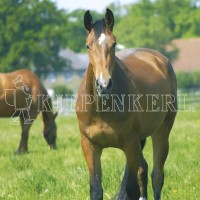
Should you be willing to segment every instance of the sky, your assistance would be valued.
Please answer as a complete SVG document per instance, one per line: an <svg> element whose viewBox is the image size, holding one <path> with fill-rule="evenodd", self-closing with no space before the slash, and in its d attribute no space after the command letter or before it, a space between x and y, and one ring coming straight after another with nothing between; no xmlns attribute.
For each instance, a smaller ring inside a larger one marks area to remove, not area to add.
<svg viewBox="0 0 200 200"><path fill-rule="evenodd" d="M99 12L103 11L106 7L108 5L113 2L117 2L123 5L135 2L138 0L97 0L99 1L93 0L52 0L54 3L55 1L59 9L60 8L65 9L69 11L80 8L88 10L94 10Z"/></svg>

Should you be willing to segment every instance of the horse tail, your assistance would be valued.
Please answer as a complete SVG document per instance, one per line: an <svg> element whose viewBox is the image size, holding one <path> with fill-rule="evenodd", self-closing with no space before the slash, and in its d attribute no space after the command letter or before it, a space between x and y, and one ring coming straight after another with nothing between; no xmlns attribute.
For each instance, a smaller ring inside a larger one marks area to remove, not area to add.
<svg viewBox="0 0 200 200"><path fill-rule="evenodd" d="M126 193L126 188L128 176L128 168L126 164L125 169L123 179L121 183L120 187L117 193L114 198L114 199L119 200L128 200L127 191ZM140 141L140 144L143 151L143 149L146 143L146 139L144 139Z"/></svg>
<svg viewBox="0 0 200 200"><path fill-rule="evenodd" d="M117 193L114 198L114 199L119 200L128 200L127 191L126 193L126 188L128 176L128 168L126 164L125 168L124 175L119 189Z"/></svg>

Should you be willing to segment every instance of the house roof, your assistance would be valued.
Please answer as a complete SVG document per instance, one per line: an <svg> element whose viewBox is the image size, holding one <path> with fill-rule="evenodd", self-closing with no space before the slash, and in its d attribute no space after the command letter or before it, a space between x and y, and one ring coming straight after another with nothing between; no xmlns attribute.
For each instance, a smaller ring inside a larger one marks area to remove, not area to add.
<svg viewBox="0 0 200 200"><path fill-rule="evenodd" d="M64 58L70 61L72 69L77 70L82 70L86 69L86 68L88 65L88 58L85 54L84 57L82 54L78 54L67 48L68 49L64 49L60 51L59 55Z"/></svg>
<svg viewBox="0 0 200 200"><path fill-rule="evenodd" d="M179 54L177 59L173 62L173 64L175 71L185 71L187 72L200 70L200 38L193 38L189 39L177 39L172 42L174 43L179 50Z"/></svg>

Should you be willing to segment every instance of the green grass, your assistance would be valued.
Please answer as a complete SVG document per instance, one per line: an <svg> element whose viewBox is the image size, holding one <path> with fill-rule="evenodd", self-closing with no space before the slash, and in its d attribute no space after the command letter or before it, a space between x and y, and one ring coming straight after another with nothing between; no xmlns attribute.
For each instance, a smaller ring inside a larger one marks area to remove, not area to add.
<svg viewBox="0 0 200 200"><path fill-rule="evenodd" d="M29 154L17 156L14 153L18 145L20 137L20 126L9 125L9 119L0 119L0 189L1 187L0 196L1 200L62 200L82 200L89 199L88 171L85 162L80 145L80 136L75 116L57 117L58 131L58 151L50 151L47 146L45 141L42 136L42 124L39 118L31 129L29 141ZM162 195L162 200L191 200L198 199L200 195L200 143L200 112L179 112L173 129L171 133L170 142L170 152L165 167L165 173L166 177ZM123 153L116 149L105 149L102 158L103 177L104 199L109 200L116 192L119 186L122 177L125 160ZM152 152L151 141L149 138L145 150L145 156L149 164L149 199L153 200L151 187L150 174L152 167Z"/></svg>

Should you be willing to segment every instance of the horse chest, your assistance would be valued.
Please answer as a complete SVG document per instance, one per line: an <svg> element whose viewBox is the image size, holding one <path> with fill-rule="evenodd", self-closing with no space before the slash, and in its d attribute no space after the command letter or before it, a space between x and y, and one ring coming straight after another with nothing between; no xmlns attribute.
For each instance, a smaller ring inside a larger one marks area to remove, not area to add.
<svg viewBox="0 0 200 200"><path fill-rule="evenodd" d="M131 129L132 127L128 121L120 123L120 122L113 121L108 123L104 121L99 120L91 123L86 127L85 126L85 131L84 131L88 138L90 138L91 141L103 147L114 147L118 148L122 146L123 146L124 137L128 134L132 133L131 132Z"/></svg>
<svg viewBox="0 0 200 200"><path fill-rule="evenodd" d="M118 146L119 134L118 132L106 123L104 122L94 122L96 123L92 123L85 128L85 133L90 140L104 147L114 146Z"/></svg>

